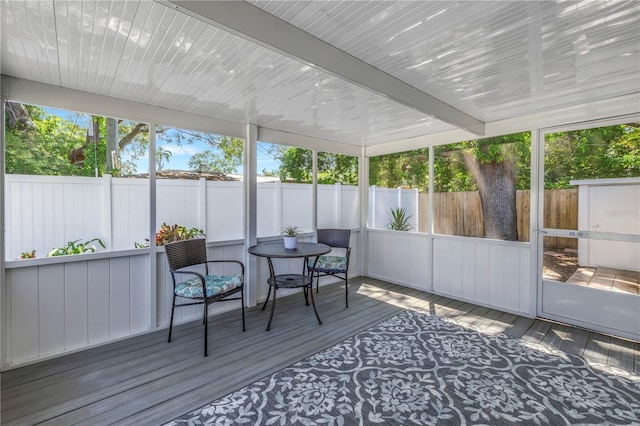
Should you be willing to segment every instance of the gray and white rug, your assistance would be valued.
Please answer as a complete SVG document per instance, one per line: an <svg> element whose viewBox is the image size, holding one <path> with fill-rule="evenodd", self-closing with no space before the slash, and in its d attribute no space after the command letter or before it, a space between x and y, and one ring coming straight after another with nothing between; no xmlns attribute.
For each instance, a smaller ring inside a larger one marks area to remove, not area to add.
<svg viewBox="0 0 640 426"><path fill-rule="evenodd" d="M489 336L432 315L411 311L405 311L338 344L173 421L168 425L317 425L398 425L533 424L537 425L588 424L640 424L640 377L624 372L594 370L580 357L540 347L526 346L519 340L503 335Z"/></svg>

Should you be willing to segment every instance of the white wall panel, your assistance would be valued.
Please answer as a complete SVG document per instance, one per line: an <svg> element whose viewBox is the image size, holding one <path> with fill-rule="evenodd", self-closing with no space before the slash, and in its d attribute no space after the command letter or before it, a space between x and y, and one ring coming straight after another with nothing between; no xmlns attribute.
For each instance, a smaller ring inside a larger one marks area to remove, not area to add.
<svg viewBox="0 0 640 426"><path fill-rule="evenodd" d="M145 331L150 329L150 302L151 298L150 291L151 287L150 283L149 266L148 258L138 256L128 258L130 267L129 288L130 293L129 332L134 333Z"/></svg>
<svg viewBox="0 0 640 426"><path fill-rule="evenodd" d="M6 290L8 295L8 321L3 322L2 327L8 343L3 367L20 365L24 363L60 354L149 330L149 262L147 254L90 260L72 260L60 263L18 267L7 270Z"/></svg>
<svg viewBox="0 0 640 426"><path fill-rule="evenodd" d="M64 333L65 316L64 307L64 264L56 264L54 265L45 265L40 268L38 276L38 289L37 293L38 301L38 350L39 354L46 355L57 353L63 351L65 342ZM18 309L21 307L15 306L14 308Z"/></svg>
<svg viewBox="0 0 640 426"><path fill-rule="evenodd" d="M110 303L110 336L113 338L123 337L129 334L130 326L130 266L128 257L111 259L109 271L110 279L110 295L109 299Z"/></svg>
<svg viewBox="0 0 640 426"><path fill-rule="evenodd" d="M38 341L39 337L38 278L38 268L21 268L6 271L6 284L9 303L7 304L7 308L10 312L8 324L3 321L2 327L7 336L8 343L6 348L7 356L4 363L18 363L25 360L37 358L39 351Z"/></svg>
<svg viewBox="0 0 640 426"><path fill-rule="evenodd" d="M88 340L88 314L89 310L88 297L89 290L88 271L88 262L76 262L64 264L64 302L63 306L64 316L64 347L70 349L81 346L86 344Z"/></svg>
<svg viewBox="0 0 640 426"><path fill-rule="evenodd" d="M584 327L629 338L637 341L640 340L640 296L624 293L619 293L576 285L556 282L543 281L542 287L541 316L547 317ZM602 303L603 297L607 298L611 303Z"/></svg>
<svg viewBox="0 0 640 426"><path fill-rule="evenodd" d="M427 235L394 231L369 230L368 239L368 275L396 283L405 284L414 288L427 289L429 280L428 259L428 247L429 241Z"/></svg>
<svg viewBox="0 0 640 426"><path fill-rule="evenodd" d="M98 259L88 263L88 328L89 336L88 343L91 344L107 341L110 336L110 303L107 302L110 300L110 259Z"/></svg>
<svg viewBox="0 0 640 426"><path fill-rule="evenodd" d="M529 290L530 286L529 279L529 244L472 238L444 236L433 236L434 258L433 290L437 293L499 309L531 316L536 313L530 311Z"/></svg>

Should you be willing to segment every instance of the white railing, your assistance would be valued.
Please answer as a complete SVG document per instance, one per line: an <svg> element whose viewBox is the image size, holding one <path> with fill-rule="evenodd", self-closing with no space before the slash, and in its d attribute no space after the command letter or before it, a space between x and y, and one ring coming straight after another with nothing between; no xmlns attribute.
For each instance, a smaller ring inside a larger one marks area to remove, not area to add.
<svg viewBox="0 0 640 426"><path fill-rule="evenodd" d="M38 258L45 257L49 251L70 241L98 238L105 242L108 250L132 250L137 242L142 244L149 235L150 197L148 179L114 178L107 175L101 178L16 175L7 175L5 184L6 204L6 260L18 259L21 253L35 250ZM204 229L208 241L227 241L243 239L243 182L157 179L156 223L158 228L163 222ZM257 231L259 237L278 235L284 225L294 225L307 232L312 232L312 185L266 182L258 183L257 196L259 209ZM332 185L318 185L318 227L358 228L358 187L336 184Z"/></svg>

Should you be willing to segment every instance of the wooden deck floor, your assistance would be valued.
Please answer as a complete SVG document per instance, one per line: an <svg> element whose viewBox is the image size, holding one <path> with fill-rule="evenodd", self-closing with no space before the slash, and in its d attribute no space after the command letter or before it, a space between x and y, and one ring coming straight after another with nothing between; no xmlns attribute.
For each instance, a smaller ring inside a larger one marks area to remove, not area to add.
<svg viewBox="0 0 640 426"><path fill-rule="evenodd" d="M271 331L264 332L269 313L256 307L247 310L247 331L242 334L239 311L210 318L209 358L202 358L202 326L198 323L185 324L174 329L173 343L166 343L166 331L161 331L5 372L1 376L1 421L3 425L54 424L58 425L87 424L149 425L160 424L201 406L338 342L405 309L417 308L475 326L487 333L501 332L526 341L545 344L561 350L581 355L594 364L605 364L640 374L640 344L550 322L525 318L367 278L352 279L349 310L344 308L343 286L337 284L322 288L317 298L318 308L325 325L318 325L311 307L305 306L301 294L279 299Z"/></svg>
<svg viewBox="0 0 640 426"><path fill-rule="evenodd" d="M606 290L632 294L636 295L640 294L640 272L600 267L595 268L585 267L579 267L576 271L566 282L568 283Z"/></svg>

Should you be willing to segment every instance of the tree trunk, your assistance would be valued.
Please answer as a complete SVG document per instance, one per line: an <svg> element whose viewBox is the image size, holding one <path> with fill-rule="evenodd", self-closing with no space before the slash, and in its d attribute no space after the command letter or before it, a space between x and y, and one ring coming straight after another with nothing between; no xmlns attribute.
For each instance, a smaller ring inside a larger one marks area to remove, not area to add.
<svg viewBox="0 0 640 426"><path fill-rule="evenodd" d="M8 115L8 127L11 129L16 127L20 130L31 130L36 128L36 127L27 109L23 104L12 102L6 101L6 111Z"/></svg>
<svg viewBox="0 0 640 426"><path fill-rule="evenodd" d="M509 160L493 161L483 163L479 161L471 153L465 153L464 157L466 166L473 174L478 186L482 207L485 237L489 238L514 241L518 241L517 226L516 197L515 168L513 162Z"/></svg>
<svg viewBox="0 0 640 426"><path fill-rule="evenodd" d="M106 172L111 173L112 169L118 167L117 163L118 143L118 123L116 119L106 117Z"/></svg>

